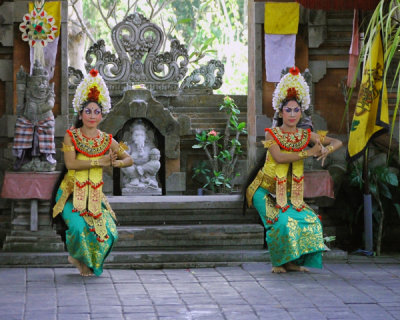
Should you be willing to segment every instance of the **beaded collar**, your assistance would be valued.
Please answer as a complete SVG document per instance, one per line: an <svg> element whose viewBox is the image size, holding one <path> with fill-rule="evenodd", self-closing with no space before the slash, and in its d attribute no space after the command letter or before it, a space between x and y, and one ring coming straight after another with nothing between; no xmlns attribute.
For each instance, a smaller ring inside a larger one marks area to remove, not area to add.
<svg viewBox="0 0 400 320"><path fill-rule="evenodd" d="M76 150L81 153L89 157L95 157L100 156L106 153L111 146L112 138L112 134L107 134L101 131L100 130L96 138L91 138L87 137L81 132L80 127L76 129L67 130L67 132L71 138Z"/></svg>
<svg viewBox="0 0 400 320"><path fill-rule="evenodd" d="M288 151L293 151L297 152L302 150L306 148L309 143L311 135L311 130L309 129L305 130L298 127L295 132L286 132L282 131L280 127L273 128L268 128L264 131L268 131L273 138L279 145L282 148Z"/></svg>

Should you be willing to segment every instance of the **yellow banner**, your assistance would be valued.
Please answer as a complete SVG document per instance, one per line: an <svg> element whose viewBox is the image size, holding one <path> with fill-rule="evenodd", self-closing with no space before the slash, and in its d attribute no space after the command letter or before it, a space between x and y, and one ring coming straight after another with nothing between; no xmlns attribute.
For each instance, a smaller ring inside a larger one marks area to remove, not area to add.
<svg viewBox="0 0 400 320"><path fill-rule="evenodd" d="M383 89L383 74L384 62L381 35L379 31L372 43L372 47L366 62L364 69L357 103L351 127L348 145L348 157L355 158L362 155L370 139L387 131L389 127L388 102L387 97L387 92L386 85Z"/></svg>
<svg viewBox="0 0 400 320"><path fill-rule="evenodd" d="M266 34L297 34L298 30L299 18L299 4L295 2L282 3L276 2L266 2L265 5L265 11L264 30Z"/></svg>
<svg viewBox="0 0 400 320"><path fill-rule="evenodd" d="M55 27L56 25L58 29L55 35L56 37L60 37L59 36L61 21L61 2L59 1L53 1L49 2L45 2L44 5L44 9L47 13L48 15L52 16L55 20ZM34 9L34 5L32 1L29 4L29 12L30 12Z"/></svg>

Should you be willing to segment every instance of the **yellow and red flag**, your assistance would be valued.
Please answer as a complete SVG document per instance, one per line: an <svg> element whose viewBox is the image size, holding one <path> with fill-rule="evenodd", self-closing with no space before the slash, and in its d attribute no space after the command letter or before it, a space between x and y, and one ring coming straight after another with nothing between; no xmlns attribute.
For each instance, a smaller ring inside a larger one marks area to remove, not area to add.
<svg viewBox="0 0 400 320"><path fill-rule="evenodd" d="M348 145L348 157L352 160L357 158L362 155L370 140L379 135L388 131L389 126L388 102L386 85L383 85L383 79L384 59L382 41L380 32L377 32L364 67L361 85L350 131L350 135Z"/></svg>

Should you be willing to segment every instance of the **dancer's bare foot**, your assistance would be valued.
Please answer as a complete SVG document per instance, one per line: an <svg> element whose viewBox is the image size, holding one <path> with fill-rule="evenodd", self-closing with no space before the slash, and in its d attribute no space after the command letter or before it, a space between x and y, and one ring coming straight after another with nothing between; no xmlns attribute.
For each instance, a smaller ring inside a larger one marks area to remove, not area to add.
<svg viewBox="0 0 400 320"><path fill-rule="evenodd" d="M309 272L309 269L306 268L302 266L299 266L291 262L287 262L289 263L285 264L285 267L287 271L296 271L305 272Z"/></svg>
<svg viewBox="0 0 400 320"><path fill-rule="evenodd" d="M71 256L68 256L68 262L75 266L79 271L79 272L82 276L82 272L83 272L81 263L76 259Z"/></svg>
<svg viewBox="0 0 400 320"><path fill-rule="evenodd" d="M85 264L83 263L81 263L82 270L81 272L81 276L92 276L93 274L92 270Z"/></svg>
<svg viewBox="0 0 400 320"><path fill-rule="evenodd" d="M271 272L274 273L286 273L286 271L285 267L281 266L276 266L278 267L272 267L272 268Z"/></svg>

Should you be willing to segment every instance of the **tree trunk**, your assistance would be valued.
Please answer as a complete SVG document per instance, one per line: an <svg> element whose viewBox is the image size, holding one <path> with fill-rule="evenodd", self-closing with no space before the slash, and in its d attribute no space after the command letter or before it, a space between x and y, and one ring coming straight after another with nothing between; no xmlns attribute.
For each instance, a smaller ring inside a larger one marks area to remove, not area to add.
<svg viewBox="0 0 400 320"><path fill-rule="evenodd" d="M74 10L70 6L69 10L68 35L68 65L76 69L80 70L85 74L84 60L85 48L86 35L82 28ZM75 7L82 18L83 15L82 0L76 0Z"/></svg>

